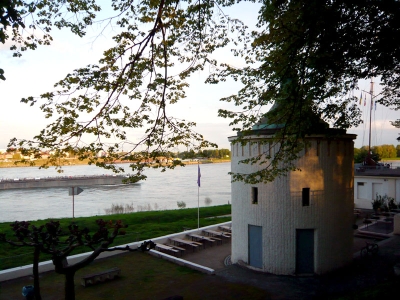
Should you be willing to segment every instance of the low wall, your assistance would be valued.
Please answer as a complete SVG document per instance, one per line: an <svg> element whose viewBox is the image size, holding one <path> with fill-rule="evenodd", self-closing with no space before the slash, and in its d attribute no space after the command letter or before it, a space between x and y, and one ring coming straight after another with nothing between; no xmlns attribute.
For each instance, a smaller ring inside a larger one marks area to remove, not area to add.
<svg viewBox="0 0 400 300"><path fill-rule="evenodd" d="M33 264L27 265L0 271L0 282L13 279L32 275L32 270ZM190 233L202 233L203 230L208 229L216 229L222 225L227 225L231 223L231 221L222 223L182 232L151 239L155 243L168 243L168 240L173 237L183 238ZM213 274L213 270L209 268L198 265L154 250L153 249L151 254L171 261L209 274ZM47 261L39 263L39 273L54 271L54 266L52 261ZM91 254L93 252L88 252L79 254L68 257L68 263L73 264L80 261ZM120 254L126 252L121 250L109 252L102 252L96 259L104 258ZM123 247L128 246L135 249L145 241L140 241L123 245L119 245L118 247Z"/></svg>
<svg viewBox="0 0 400 300"><path fill-rule="evenodd" d="M215 274L215 270L201 265L196 264L192 262L179 258L170 255L154 250L150 250L149 253L150 255L169 261L178 265L187 267L201 272L206 274L211 275Z"/></svg>

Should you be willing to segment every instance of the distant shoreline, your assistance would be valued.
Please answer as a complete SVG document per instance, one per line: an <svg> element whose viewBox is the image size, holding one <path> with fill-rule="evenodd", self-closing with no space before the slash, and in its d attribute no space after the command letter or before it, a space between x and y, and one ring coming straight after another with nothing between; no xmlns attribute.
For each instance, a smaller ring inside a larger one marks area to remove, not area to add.
<svg viewBox="0 0 400 300"><path fill-rule="evenodd" d="M186 161L182 162L186 165L199 164L220 163L226 163L232 161L229 159L213 159L209 160L189 161ZM16 165L12 162L0 162L0 168L13 168L28 167L39 168L41 164L41 162L39 161L34 165L33 166L20 163L20 164ZM83 161L81 161L77 159L71 159L69 163L61 165L61 167L69 166L84 165L88 165L88 161L87 160ZM120 161L115 163L115 164L119 164L132 163L129 161ZM53 167L55 166L49 166L49 168Z"/></svg>

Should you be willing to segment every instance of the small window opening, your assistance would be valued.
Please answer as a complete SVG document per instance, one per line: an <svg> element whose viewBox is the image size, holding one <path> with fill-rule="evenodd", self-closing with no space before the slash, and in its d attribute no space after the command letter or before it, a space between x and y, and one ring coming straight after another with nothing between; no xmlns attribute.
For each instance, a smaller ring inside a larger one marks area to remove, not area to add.
<svg viewBox="0 0 400 300"><path fill-rule="evenodd" d="M357 185L360 186L364 186L364 182L357 182Z"/></svg>
<svg viewBox="0 0 400 300"><path fill-rule="evenodd" d="M252 200L252 204L258 204L258 187L252 187L251 194Z"/></svg>
<svg viewBox="0 0 400 300"><path fill-rule="evenodd" d="M303 188L302 191L302 205L305 206L309 206L310 204L310 188Z"/></svg>

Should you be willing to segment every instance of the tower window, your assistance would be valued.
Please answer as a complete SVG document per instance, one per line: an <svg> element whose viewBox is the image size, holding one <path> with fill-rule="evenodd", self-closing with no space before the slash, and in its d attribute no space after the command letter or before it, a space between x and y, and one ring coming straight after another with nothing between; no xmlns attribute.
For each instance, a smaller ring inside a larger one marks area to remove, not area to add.
<svg viewBox="0 0 400 300"><path fill-rule="evenodd" d="M253 204L258 204L258 187L252 187L251 192L252 205Z"/></svg>
<svg viewBox="0 0 400 300"><path fill-rule="evenodd" d="M302 206L309 206L310 204L310 188L303 188L302 191Z"/></svg>

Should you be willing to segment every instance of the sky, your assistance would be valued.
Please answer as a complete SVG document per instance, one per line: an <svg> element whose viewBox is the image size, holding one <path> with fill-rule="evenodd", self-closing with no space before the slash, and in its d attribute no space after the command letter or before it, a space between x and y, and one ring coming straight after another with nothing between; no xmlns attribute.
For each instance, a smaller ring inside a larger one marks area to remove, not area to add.
<svg viewBox="0 0 400 300"><path fill-rule="evenodd" d="M39 110L38 105L32 107L19 101L22 97L37 96L44 92L52 91L54 83L61 79L67 74L75 69L91 63L97 63L103 51L110 47L111 34L106 33L96 39L98 28L92 28L84 38L79 38L65 30L60 31L55 29L53 33L54 42L49 46L39 46L37 50L25 52L21 58L13 58L8 44L0 44L0 65L5 71L6 81L0 81L0 149L5 149L10 139L15 137L29 139L36 135L47 123L43 113ZM191 87L187 90L187 98L183 100L172 109L173 113L186 119L197 123L195 130L203 135L205 139L217 143L220 148L226 148L230 149L228 137L236 134L229 125L229 120L217 117L218 108L234 109L233 105L218 101L221 98L232 94L238 89L237 84L231 82L215 85L207 85L203 83L209 70L193 75L189 82ZM372 145L391 144L396 145L399 130L390 125L389 121L399 118L399 113L378 105L376 110L373 110ZM251 27L255 25L258 10L254 3L242 3L226 11L229 16L238 17ZM363 117L366 122L358 127L349 129L347 133L358 134L354 147L360 147L368 144L368 137L367 126L369 107L360 106L364 110ZM217 55L224 58L225 62L235 65L237 61L230 55L230 51L227 49ZM369 90L369 81L361 84L362 89ZM374 90L379 94L379 88L377 83ZM360 91L355 91L355 95L359 95Z"/></svg>

